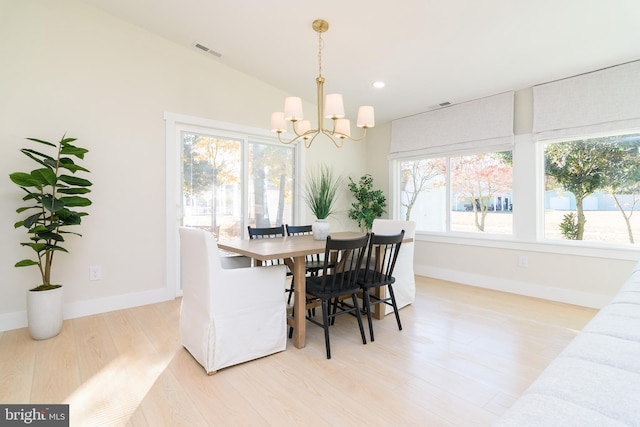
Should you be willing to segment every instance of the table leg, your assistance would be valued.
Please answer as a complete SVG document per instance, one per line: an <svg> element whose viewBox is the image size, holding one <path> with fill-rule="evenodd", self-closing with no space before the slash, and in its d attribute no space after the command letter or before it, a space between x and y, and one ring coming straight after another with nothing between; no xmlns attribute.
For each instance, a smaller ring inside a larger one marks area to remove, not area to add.
<svg viewBox="0 0 640 427"><path fill-rule="evenodd" d="M293 340L295 348L304 348L306 344L306 281L305 256L296 256L292 261L286 260L293 274L294 282L294 309L293 319L289 320L289 324L294 327L293 336Z"/></svg>

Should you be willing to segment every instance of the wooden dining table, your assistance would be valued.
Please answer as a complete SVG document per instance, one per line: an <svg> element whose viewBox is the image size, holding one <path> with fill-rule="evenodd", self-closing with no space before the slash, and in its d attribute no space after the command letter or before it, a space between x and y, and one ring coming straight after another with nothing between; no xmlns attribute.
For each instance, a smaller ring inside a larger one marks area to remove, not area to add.
<svg viewBox="0 0 640 427"><path fill-rule="evenodd" d="M283 259L293 274L294 286L294 309L292 315L288 317L287 323L293 327L293 343L296 348L303 348L306 344L306 322L305 318L306 292L306 281L305 256L310 255L324 253L326 244L326 240L315 240L312 235L298 235L273 238L240 240L234 241L218 241L219 249L253 258L258 266L265 261ZM363 235L357 232L337 232L330 234L332 238L339 239L355 238Z"/></svg>

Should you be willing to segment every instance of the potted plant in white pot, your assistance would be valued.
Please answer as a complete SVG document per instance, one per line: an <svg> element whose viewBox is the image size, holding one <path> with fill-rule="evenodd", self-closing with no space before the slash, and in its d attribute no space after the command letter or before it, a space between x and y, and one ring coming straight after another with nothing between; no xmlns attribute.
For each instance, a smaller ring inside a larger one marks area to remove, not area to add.
<svg viewBox="0 0 640 427"><path fill-rule="evenodd" d="M325 240L329 233L329 224L326 219L335 211L335 204L338 191L342 184L343 178L339 176L335 176L331 168L324 164L319 166L316 170L308 174L305 187L304 196L305 202L316 218L316 220L312 225L313 235L316 240Z"/></svg>
<svg viewBox="0 0 640 427"><path fill-rule="evenodd" d="M80 235L68 229L73 226L80 225L82 217L89 214L76 211L71 208L90 206L92 201L82 195L89 194L92 183L86 179L75 176L76 172L90 172L85 168L76 164L72 158L83 159L88 150L72 145L76 138L63 137L59 142L53 143L33 138L26 139L46 146L53 154L47 154L28 148L22 148L21 152L38 164L37 168L29 172L17 172L10 174L10 180L27 193L23 198L25 205L17 209L17 213L26 213L27 217L13 224L15 228L22 227L26 228L29 241L20 244L35 251L35 259L24 259L16 263L15 267L37 266L41 276L41 284L29 290L27 296L27 309L29 330L33 339L47 339L57 335L61 330L63 319L63 286L51 283L51 275L54 256L57 252L68 252L62 245L69 234Z"/></svg>

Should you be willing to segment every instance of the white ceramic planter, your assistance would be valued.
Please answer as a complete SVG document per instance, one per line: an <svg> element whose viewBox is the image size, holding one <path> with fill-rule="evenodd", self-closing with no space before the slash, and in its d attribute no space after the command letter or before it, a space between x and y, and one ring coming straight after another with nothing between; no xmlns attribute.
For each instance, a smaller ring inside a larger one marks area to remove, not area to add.
<svg viewBox="0 0 640 427"><path fill-rule="evenodd" d="M31 290L27 292L27 303L28 325L31 337L36 340L45 340L56 336L61 331L63 320L63 306L64 302L63 293L63 286L55 289L43 291L33 291Z"/></svg>
<svg viewBox="0 0 640 427"><path fill-rule="evenodd" d="M325 220L316 220L312 225L313 236L315 240L326 240L329 233L329 223Z"/></svg>

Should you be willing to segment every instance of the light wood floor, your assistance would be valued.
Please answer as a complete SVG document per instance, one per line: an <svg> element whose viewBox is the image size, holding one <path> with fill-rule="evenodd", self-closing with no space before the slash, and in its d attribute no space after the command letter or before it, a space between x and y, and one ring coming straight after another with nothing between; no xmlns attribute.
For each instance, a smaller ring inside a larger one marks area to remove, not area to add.
<svg viewBox="0 0 640 427"><path fill-rule="evenodd" d="M180 344L178 333L179 300L65 321L60 336L40 343L29 339L26 328L0 334L0 403L69 403L72 426L280 426L295 425L318 426L358 425L490 426L593 316L595 310L418 277L416 303L400 311L404 329L398 332L393 315L375 323L376 341L362 346L355 320L350 316L339 317L331 331L332 360L326 360L322 329L308 323L307 348L296 350L290 341L284 352L220 371L209 377Z"/></svg>

